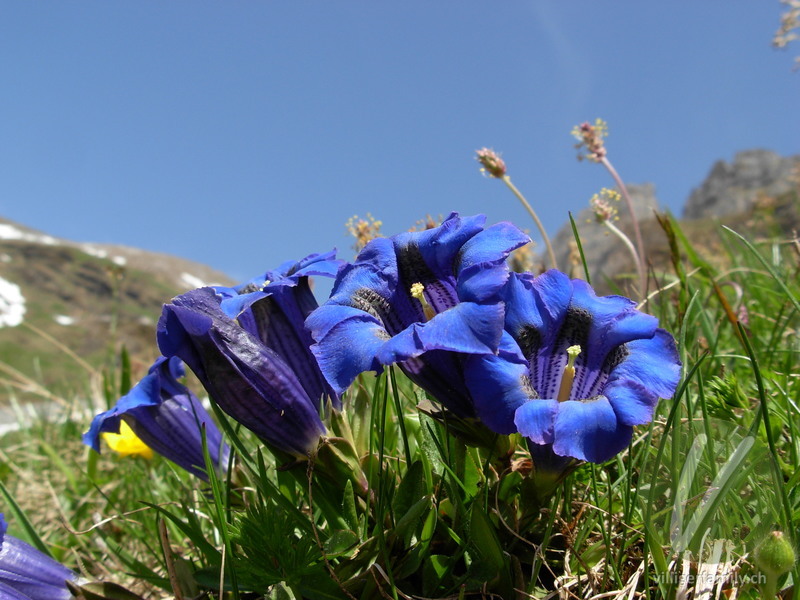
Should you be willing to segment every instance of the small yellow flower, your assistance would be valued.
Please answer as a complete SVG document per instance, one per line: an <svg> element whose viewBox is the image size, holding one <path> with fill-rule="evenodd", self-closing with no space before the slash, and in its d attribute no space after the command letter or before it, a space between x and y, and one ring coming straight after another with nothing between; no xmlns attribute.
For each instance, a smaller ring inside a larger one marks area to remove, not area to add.
<svg viewBox="0 0 800 600"><path fill-rule="evenodd" d="M120 424L120 433L116 434L107 432L103 433L102 436L109 448L122 456L134 456L139 455L149 460L153 458L153 450L146 445L123 420Z"/></svg>

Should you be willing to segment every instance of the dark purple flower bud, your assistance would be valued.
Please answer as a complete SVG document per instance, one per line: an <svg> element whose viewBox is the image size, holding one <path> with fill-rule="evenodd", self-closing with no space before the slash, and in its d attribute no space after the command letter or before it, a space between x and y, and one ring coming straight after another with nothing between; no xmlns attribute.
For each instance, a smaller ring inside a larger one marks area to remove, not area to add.
<svg viewBox="0 0 800 600"><path fill-rule="evenodd" d="M310 275L334 276L341 265L332 252L324 255L312 255L297 263L286 263L276 270L236 288L200 288L181 295L165 306L158 327L158 344L165 356L179 356L198 377L215 402L229 415L277 449L296 455L306 455L315 450L320 436L326 431L321 418L321 411L332 394L309 348L312 340L304 325L305 318L318 306L307 281Z"/></svg>
<svg viewBox="0 0 800 600"><path fill-rule="evenodd" d="M202 448L202 431L205 430L208 450L212 462L220 470L225 468L229 450L219 430L195 395L177 380L185 375L180 359L160 357L151 367L147 375L109 410L99 414L94 418L88 432L84 434L83 441L99 453L101 432L119 433L121 421L125 421L137 436L150 448L203 480L208 480Z"/></svg>

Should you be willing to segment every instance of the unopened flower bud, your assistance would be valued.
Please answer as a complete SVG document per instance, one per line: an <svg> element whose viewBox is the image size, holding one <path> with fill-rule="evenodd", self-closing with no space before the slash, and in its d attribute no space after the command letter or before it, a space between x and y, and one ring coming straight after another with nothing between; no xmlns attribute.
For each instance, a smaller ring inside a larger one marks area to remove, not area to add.
<svg viewBox="0 0 800 600"><path fill-rule="evenodd" d="M773 531L756 547L753 558L759 569L768 575L778 577L788 572L793 568L796 558L794 550L791 543L784 535L781 531Z"/></svg>

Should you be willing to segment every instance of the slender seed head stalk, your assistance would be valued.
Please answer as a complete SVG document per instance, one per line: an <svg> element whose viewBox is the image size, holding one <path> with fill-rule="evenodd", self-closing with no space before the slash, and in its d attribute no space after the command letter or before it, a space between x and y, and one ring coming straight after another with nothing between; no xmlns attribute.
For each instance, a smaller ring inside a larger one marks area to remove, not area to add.
<svg viewBox="0 0 800 600"><path fill-rule="evenodd" d="M561 381L557 401L562 402L569 400L572 386L575 375L575 360L581 352L581 347L578 345L574 345L567 348L568 362L564 369Z"/></svg>
<svg viewBox="0 0 800 600"><path fill-rule="evenodd" d="M603 165L607 170L614 180L628 208L635 236L637 252L637 269L639 277L640 292L643 298L647 295L646 255L640 228L630 195L622 179L607 157L607 150L604 144L604 139L608 134L608 126L606 122L598 118L593 125L586 122L573 128L571 133L578 141L576 147L579 151L578 160L586 159Z"/></svg>
<svg viewBox="0 0 800 600"><path fill-rule="evenodd" d="M603 188L599 194L595 194L590 200L590 206L594 212L596 220L607 228L612 233L622 241L631 255L640 277L642 276L640 256L629 237L613 223L618 219L618 209L609 201L619 201L620 195L616 190L611 190L607 188Z"/></svg>
<svg viewBox="0 0 800 600"><path fill-rule="evenodd" d="M548 252L548 256L553 268L558 268L557 261L551 243L542 223L538 216L530 204L513 183L507 173L507 167L500 157L500 155L493 150L485 148L476 151L476 160L483 165L481 170L485 175L502 180L523 205L534 221L542 237Z"/></svg>

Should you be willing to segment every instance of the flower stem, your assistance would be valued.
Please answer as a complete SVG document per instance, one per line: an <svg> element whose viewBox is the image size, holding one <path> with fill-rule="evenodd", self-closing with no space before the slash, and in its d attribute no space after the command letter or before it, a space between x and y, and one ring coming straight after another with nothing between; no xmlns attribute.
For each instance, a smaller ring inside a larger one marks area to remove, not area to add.
<svg viewBox="0 0 800 600"><path fill-rule="evenodd" d="M639 255L630 238L610 221L607 220L603 222L606 227L623 242L631 255L636 265L640 281L640 285L644 284L642 266ZM642 286L641 293L644 298L646 292Z"/></svg>
<svg viewBox="0 0 800 600"><path fill-rule="evenodd" d="M630 214L635 236L638 251L637 262L637 269L639 274L641 294L644 295L647 293L646 286L647 282L644 262L646 258L645 250L637 217L634 211L633 204L627 188L616 170L606 156L602 156L599 161L610 173L627 205Z"/></svg>
<svg viewBox="0 0 800 600"><path fill-rule="evenodd" d="M533 219L544 241L552 267L557 269L558 267L554 252L548 236L541 221L531 206L522 194L511 181L509 175L504 175L500 178L509 188L520 201Z"/></svg>
<svg viewBox="0 0 800 600"><path fill-rule="evenodd" d="M778 577L773 574L766 574L766 579L765 583L762 587L762 598L772 600L776 598L777 594L777 583Z"/></svg>

